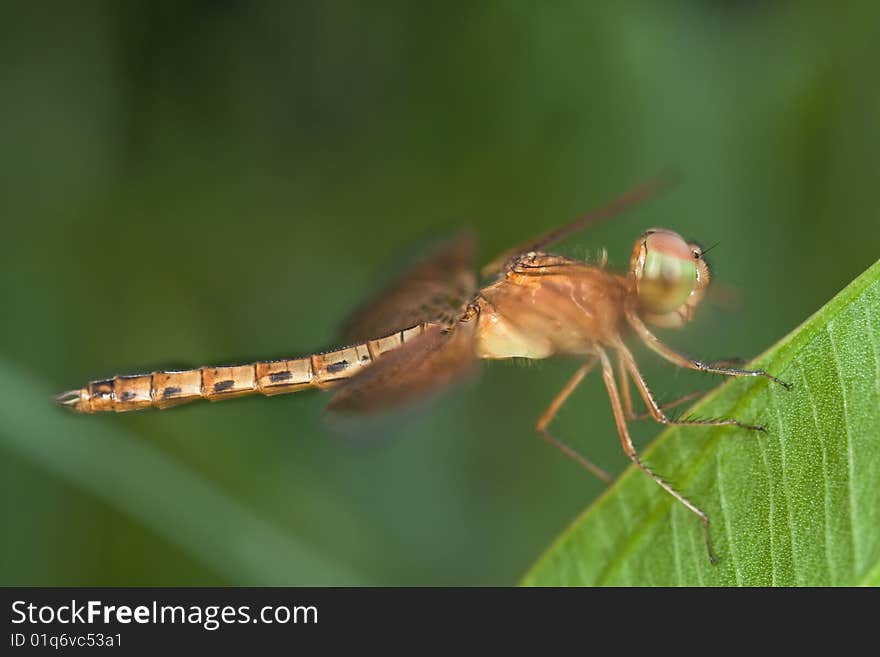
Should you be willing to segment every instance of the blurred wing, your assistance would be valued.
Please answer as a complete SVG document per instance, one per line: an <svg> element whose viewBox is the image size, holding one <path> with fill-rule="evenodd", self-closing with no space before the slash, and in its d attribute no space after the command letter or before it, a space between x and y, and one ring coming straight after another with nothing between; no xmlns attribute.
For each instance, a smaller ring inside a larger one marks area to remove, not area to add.
<svg viewBox="0 0 880 657"><path fill-rule="evenodd" d="M488 278L496 275L502 271L508 261L519 254L542 250L594 224L614 217L667 189L677 181L671 174L665 174L636 186L605 205L591 211L568 223L505 251L482 269L481 275Z"/></svg>
<svg viewBox="0 0 880 657"><path fill-rule="evenodd" d="M463 378L474 369L475 360L473 348L476 321L456 323L450 330L436 325L429 326L424 333L389 352L344 384L333 397L328 406L329 411L362 413L383 411L430 395Z"/></svg>
<svg viewBox="0 0 880 657"><path fill-rule="evenodd" d="M476 278L474 260L475 243L472 233L463 233L451 239L444 241L406 271L376 297L362 306L348 319L343 328L344 338L350 342L361 342L408 328L424 322L451 322L458 318L464 305L469 302L476 290Z"/></svg>
<svg viewBox="0 0 880 657"><path fill-rule="evenodd" d="M712 280L708 290L708 296L709 300L724 310L735 311L743 310L743 299L741 291L736 287L717 280Z"/></svg>

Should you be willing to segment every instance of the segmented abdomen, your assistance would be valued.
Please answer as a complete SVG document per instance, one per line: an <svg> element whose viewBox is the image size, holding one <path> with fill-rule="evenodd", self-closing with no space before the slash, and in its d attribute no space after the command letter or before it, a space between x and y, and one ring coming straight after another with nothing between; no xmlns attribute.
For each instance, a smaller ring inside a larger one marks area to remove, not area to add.
<svg viewBox="0 0 880 657"><path fill-rule="evenodd" d="M82 389L69 391L56 398L59 403L81 413L108 411L122 412L150 408L167 408L199 399L217 401L252 394L274 395L292 393L311 388L329 388L353 376L382 355L425 331L426 323L387 336L338 350L290 360L260 361L245 365L223 366L207 366L183 371L159 371L148 374L119 376L110 379L94 381Z"/></svg>

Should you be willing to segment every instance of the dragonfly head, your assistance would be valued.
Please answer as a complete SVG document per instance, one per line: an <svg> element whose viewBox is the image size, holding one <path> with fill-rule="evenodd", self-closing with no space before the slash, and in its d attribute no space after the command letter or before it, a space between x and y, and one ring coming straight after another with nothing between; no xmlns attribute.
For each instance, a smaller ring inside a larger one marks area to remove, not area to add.
<svg viewBox="0 0 880 657"><path fill-rule="evenodd" d="M647 321L660 327L679 327L691 320L696 307L704 297L710 279L709 268L703 257L703 250L696 244L687 242L675 232L660 228L646 230L636 241L632 254L630 272L635 284L639 307Z"/></svg>

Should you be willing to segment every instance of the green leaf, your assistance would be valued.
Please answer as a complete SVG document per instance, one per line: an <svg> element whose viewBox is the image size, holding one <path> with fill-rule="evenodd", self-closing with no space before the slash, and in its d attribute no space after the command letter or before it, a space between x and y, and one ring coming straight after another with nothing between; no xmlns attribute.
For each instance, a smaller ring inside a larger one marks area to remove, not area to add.
<svg viewBox="0 0 880 657"><path fill-rule="evenodd" d="M763 380L730 380L695 406L690 413L705 417L730 417L767 426L770 434L755 434L737 429L680 427L664 431L642 455L646 462L710 515L712 540L720 562L709 564L698 519L633 466L556 540L522 580L529 585L880 585L880 265L878 261L808 320L753 363L794 384L791 392Z"/></svg>

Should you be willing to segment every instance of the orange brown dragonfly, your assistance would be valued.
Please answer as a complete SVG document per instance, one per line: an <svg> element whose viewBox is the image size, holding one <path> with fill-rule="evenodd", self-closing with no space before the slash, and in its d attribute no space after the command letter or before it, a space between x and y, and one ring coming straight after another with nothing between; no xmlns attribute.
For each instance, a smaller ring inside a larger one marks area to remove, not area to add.
<svg viewBox="0 0 880 657"><path fill-rule="evenodd" d="M646 415L665 425L733 426L760 432L765 428L731 419L671 419L664 411L695 396L691 395L664 406L656 401L623 338L632 333L661 357L683 368L737 377L764 377L788 388L788 384L761 370L745 370L691 358L664 344L647 326L680 327L690 321L707 291L711 276L702 248L668 229L656 228L645 231L636 239L627 274L608 270L604 255L595 262L586 262L548 253L544 249L597 222L611 218L654 195L669 185L668 178L658 178L636 187L594 211L508 251L481 270L486 283L480 288L474 266L474 239L466 233L440 245L351 318L344 328L349 347L299 358L122 376L96 381L58 396L58 403L80 413L166 408L202 398L215 401L253 394L278 395L315 388L336 390L328 408L342 412L376 412L422 397L466 377L480 359L543 359L555 355L571 355L582 363L536 422L537 434L605 482L611 479L604 471L550 433L549 424L570 395L596 365L600 365L623 450L632 462L701 520L710 560L714 563L707 514L663 480L640 459L627 430L627 421L636 419L630 387L631 381L648 409Z"/></svg>

